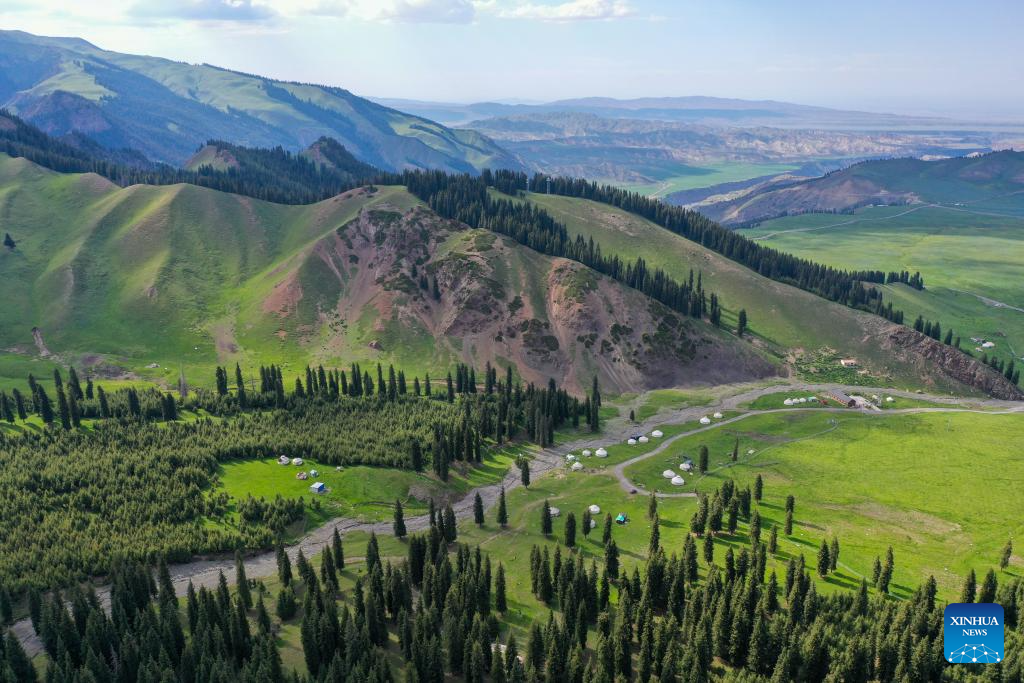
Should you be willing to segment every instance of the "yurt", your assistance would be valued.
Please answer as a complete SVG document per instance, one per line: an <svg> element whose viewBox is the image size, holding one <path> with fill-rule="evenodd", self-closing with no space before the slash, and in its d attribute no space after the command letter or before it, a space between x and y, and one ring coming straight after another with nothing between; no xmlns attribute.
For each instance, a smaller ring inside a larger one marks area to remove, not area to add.
<svg viewBox="0 0 1024 683"><path fill-rule="evenodd" d="M663 432L660 430L654 430L652 433L652 437L656 438L660 438L663 437Z"/></svg>
<svg viewBox="0 0 1024 683"><path fill-rule="evenodd" d="M627 444L632 446L637 444L637 440L632 438L631 438L627 440Z"/></svg>
<svg viewBox="0 0 1024 683"><path fill-rule="evenodd" d="M302 458L298 457L291 459L291 461L292 465L299 466L303 465L304 462Z"/></svg>
<svg viewBox="0 0 1024 683"><path fill-rule="evenodd" d="M591 519L590 524L590 528L592 529L596 528L597 524L597 521L593 519Z"/></svg>
<svg viewBox="0 0 1024 683"><path fill-rule="evenodd" d="M556 517L560 516L560 509L556 507L550 507L550 516L552 517Z"/></svg>
<svg viewBox="0 0 1024 683"><path fill-rule="evenodd" d="M747 452L748 455L751 455L755 453L754 449L749 449Z"/></svg>
<svg viewBox="0 0 1024 683"><path fill-rule="evenodd" d="M662 476L667 479L671 479L676 476L676 474L673 470L669 469L667 469L663 471Z"/></svg>
<svg viewBox="0 0 1024 683"><path fill-rule="evenodd" d="M788 398L784 400L784 405L789 406L793 405L793 400L789 398Z"/></svg>
<svg viewBox="0 0 1024 683"><path fill-rule="evenodd" d="M885 400L887 402L892 402L894 401L893 397L889 396L890 397L886 397Z"/></svg>
<svg viewBox="0 0 1024 683"><path fill-rule="evenodd" d="M705 416L706 417L702 417L699 421L701 425L707 425L711 423L711 419L709 417Z"/></svg>
<svg viewBox="0 0 1024 683"><path fill-rule="evenodd" d="M649 442L649 438L645 436L641 436L638 440L639 443L647 443Z"/></svg>
<svg viewBox="0 0 1024 683"><path fill-rule="evenodd" d="M604 458L608 456L608 453L606 449L602 447L601 447L596 450L595 456L600 458Z"/></svg>
<svg viewBox="0 0 1024 683"><path fill-rule="evenodd" d="M807 402L806 399L806 398L801 397L798 402L802 404Z"/></svg>
<svg viewBox="0 0 1024 683"><path fill-rule="evenodd" d="M573 471L579 471L583 469L584 467L581 463L577 461L572 464L571 469Z"/></svg>
<svg viewBox="0 0 1024 683"><path fill-rule="evenodd" d="M720 412L716 412L713 414L713 418L715 419L719 419L723 418L723 414Z"/></svg>
<svg viewBox="0 0 1024 683"><path fill-rule="evenodd" d="M285 455L281 455L278 459L277 461L279 465L287 465L290 463L290 459Z"/></svg>
<svg viewBox="0 0 1024 683"><path fill-rule="evenodd" d="M582 455L585 457L589 457L592 455L592 451L588 449L586 449L582 451Z"/></svg>
<svg viewBox="0 0 1024 683"><path fill-rule="evenodd" d="M588 509L591 514L598 514L601 512L601 508L597 505L595 504L591 504Z"/></svg>
<svg viewBox="0 0 1024 683"><path fill-rule="evenodd" d="M568 454L567 456L566 454L566 461L568 462L572 462L576 460L576 456L572 454Z"/></svg>
<svg viewBox="0 0 1024 683"><path fill-rule="evenodd" d="M681 486L685 484L685 480L680 476L676 476L672 478L670 483L675 486Z"/></svg>
<svg viewBox="0 0 1024 683"><path fill-rule="evenodd" d="M692 471L693 467L692 463L690 462L685 462L680 464L680 468L684 471L688 472Z"/></svg>

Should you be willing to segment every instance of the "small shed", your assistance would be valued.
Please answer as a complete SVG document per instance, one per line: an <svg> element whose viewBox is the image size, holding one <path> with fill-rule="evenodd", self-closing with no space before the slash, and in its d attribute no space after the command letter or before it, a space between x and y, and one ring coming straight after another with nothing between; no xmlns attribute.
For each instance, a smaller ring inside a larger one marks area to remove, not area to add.
<svg viewBox="0 0 1024 683"><path fill-rule="evenodd" d="M579 471L583 469L584 467L581 463L577 461L572 464L571 469L573 471Z"/></svg>
<svg viewBox="0 0 1024 683"><path fill-rule="evenodd" d="M619 513L615 518L615 522L618 524L625 524L628 520L628 516L624 513Z"/></svg>
<svg viewBox="0 0 1024 683"><path fill-rule="evenodd" d="M856 401L844 392L839 390L830 390L827 394L828 397L834 401L845 407L853 407L856 405Z"/></svg>
<svg viewBox="0 0 1024 683"><path fill-rule="evenodd" d="M595 515L601 513L601 509L598 505L594 504L593 504L588 507L590 513Z"/></svg>
<svg viewBox="0 0 1024 683"><path fill-rule="evenodd" d="M326 493L326 485L322 482L314 482L310 487L311 492L317 494L321 494Z"/></svg>
<svg viewBox="0 0 1024 683"><path fill-rule="evenodd" d="M596 457L603 458L607 457L608 455L608 451L604 448L602 447L597 449L596 454L595 452Z"/></svg>
<svg viewBox="0 0 1024 683"><path fill-rule="evenodd" d="M655 438L659 438L663 437L663 432L660 430L654 430L651 435L651 436Z"/></svg>
<svg viewBox="0 0 1024 683"><path fill-rule="evenodd" d="M685 484L683 477L677 475L671 479L671 484L675 486L681 486Z"/></svg>
<svg viewBox="0 0 1024 683"><path fill-rule="evenodd" d="M676 476L676 474L673 470L669 469L667 469L663 471L662 476L667 479L671 479Z"/></svg>

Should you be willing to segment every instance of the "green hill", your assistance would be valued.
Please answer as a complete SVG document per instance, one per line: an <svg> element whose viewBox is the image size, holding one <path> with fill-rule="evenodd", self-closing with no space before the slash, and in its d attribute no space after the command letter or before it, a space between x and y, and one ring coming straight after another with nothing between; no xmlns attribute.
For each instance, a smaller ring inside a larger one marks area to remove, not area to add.
<svg viewBox="0 0 1024 683"><path fill-rule="evenodd" d="M341 88L278 81L206 65L192 65L164 59L105 51L81 39L41 37L18 31L0 31L0 106L5 106L54 136L83 133L110 149L133 148L154 160L180 165L209 139L219 139L250 147L282 147L297 152L325 135L335 139L362 161L387 170L428 167L467 173L487 167L517 167L519 163L491 140L475 132L457 130L371 102Z"/></svg>
<svg viewBox="0 0 1024 683"><path fill-rule="evenodd" d="M530 192L526 197L567 225L571 237L593 238L605 252L644 258L650 267L664 269L669 276L686 278L690 269L701 273L707 286L719 294L725 308L724 322L733 327L739 309L748 311L751 328L766 349L784 360L809 379L855 383L888 382L901 386L926 386L940 390L962 391L965 383L981 387L999 378L953 353L915 338L908 329L875 316L823 299L809 292L763 277L741 265L635 215L595 201ZM854 357L860 365L855 369L841 368L838 362L841 357Z"/></svg>
<svg viewBox="0 0 1024 683"><path fill-rule="evenodd" d="M21 359L45 357L82 366L105 376L132 374L173 383L180 365L199 382L211 376L214 363L342 364L354 360L394 362L412 372L445 371L453 361L514 363L525 378L583 388L595 373L611 391L739 381L774 375L777 368L752 347L701 322L679 316L646 297L572 261L546 257L495 234L438 218L402 187L361 188L316 204L289 207L185 184L120 188L95 174L57 174L25 160L0 156L0 231L11 233L17 247L0 250L0 277L8 290L20 294L0 311L0 347Z"/></svg>

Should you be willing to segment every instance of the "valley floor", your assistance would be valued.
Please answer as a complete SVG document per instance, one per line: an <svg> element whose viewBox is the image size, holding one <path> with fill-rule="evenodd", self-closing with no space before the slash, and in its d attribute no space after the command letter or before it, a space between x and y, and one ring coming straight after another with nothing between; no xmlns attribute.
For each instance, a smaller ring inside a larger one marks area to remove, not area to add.
<svg viewBox="0 0 1024 683"><path fill-rule="evenodd" d="M600 500L603 514L627 512L633 529L616 533L628 565L644 559L651 525L644 515L649 500L640 484L653 491L659 479L648 470L661 470L665 454L677 459L705 441L714 447L710 471L704 480L694 479L678 499L663 501L661 532L665 548L679 548L695 505L694 483L700 492L713 491L726 475L748 485L757 465L747 459L747 445L759 452L783 445L789 450L805 439L826 435L839 420L862 425L845 460L861 457L874 446L865 439L867 427L913 417L924 420L943 416L960 421L973 417L1014 421L988 425L1009 443L1024 442L1024 416L1024 403L925 395L907 391L799 383L731 388L729 395L693 397L658 391L656 409L637 424L622 416L607 421L603 434L579 438L531 453L532 487L523 489L518 469L511 467L501 479L468 490L452 505L459 521L460 541L480 545L509 568L511 598L514 629L529 625L536 607L523 583L531 544L551 541L538 533L534 519L544 498L575 511ZM803 552L813 560L819 541L836 533L846 549L840 571L825 580L819 591L854 585L868 569L871 554L884 553L884 544L897 544L898 564L893 594L903 596L926 577L919 572L929 563L917 560L910 535L903 546L892 531L900 522L878 517L880 508L823 522L819 517L830 507L825 499L840 480L822 481L820 477L797 482L802 458L821 459L818 447L782 467L765 467L766 494L761 506L766 532L787 493L797 491L797 527L792 536L780 536L780 551L768 569L784 570L784 559ZM336 516L286 549L294 561L300 551L308 558L320 554L336 529L344 535L348 563L359 565L362 546L371 532L381 536L382 555L404 557L405 543L391 537L392 523ZM880 393L908 406L876 411L823 407L775 407L788 392L822 394L835 389L863 394ZM939 495L940 485L915 491L917 481L931 482L947 463L920 461L920 451L908 454L892 450L892 476L907 487L907 501L912 507L918 495ZM216 587L221 573L234 577L234 559L216 556L170 567L176 592L185 595L188 585ZM510 524L505 530L489 523L478 529L473 523L473 493L480 493L489 519L503 487L508 493ZM973 556L959 559L957 569L937 578L943 595L955 592L961 563L989 563L997 550L988 546L1006 539L985 538L985 548L972 548ZM245 559L248 578L276 582L276 556L271 550ZM608 448L607 460L587 459L585 472L568 473L565 456L601 446ZM32 657L40 653L42 647L27 618L11 627ZM877 456L855 476L875 477L889 493L895 479L881 475ZM664 438L633 446L624 444L628 436L657 428L664 432ZM578 544L586 557L600 558L599 530ZM724 453L735 437L745 453L734 473ZM716 539L716 545L743 547L746 541L744 524L736 534ZM429 527L427 515L406 516L405 524L410 533ZM972 437L968 430L949 445L966 449ZM698 420L717 411L724 417L705 426ZM105 586L97 591L105 605L110 597ZM932 468L932 476L920 477L920 469ZM643 404L643 395L622 405ZM1000 529L996 535L1012 534L1014 529ZM925 447L936 447L935 433ZM1007 482L1024 473L1007 473ZM581 487L578 477L588 477Z"/></svg>

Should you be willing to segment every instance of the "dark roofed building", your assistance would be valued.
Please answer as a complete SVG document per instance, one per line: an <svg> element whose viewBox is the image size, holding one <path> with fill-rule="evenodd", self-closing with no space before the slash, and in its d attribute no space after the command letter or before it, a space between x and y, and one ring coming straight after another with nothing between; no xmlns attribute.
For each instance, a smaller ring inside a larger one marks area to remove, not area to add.
<svg viewBox="0 0 1024 683"><path fill-rule="evenodd" d="M828 398L846 407L853 407L856 405L856 401L842 391L838 390L831 390L826 393Z"/></svg>

